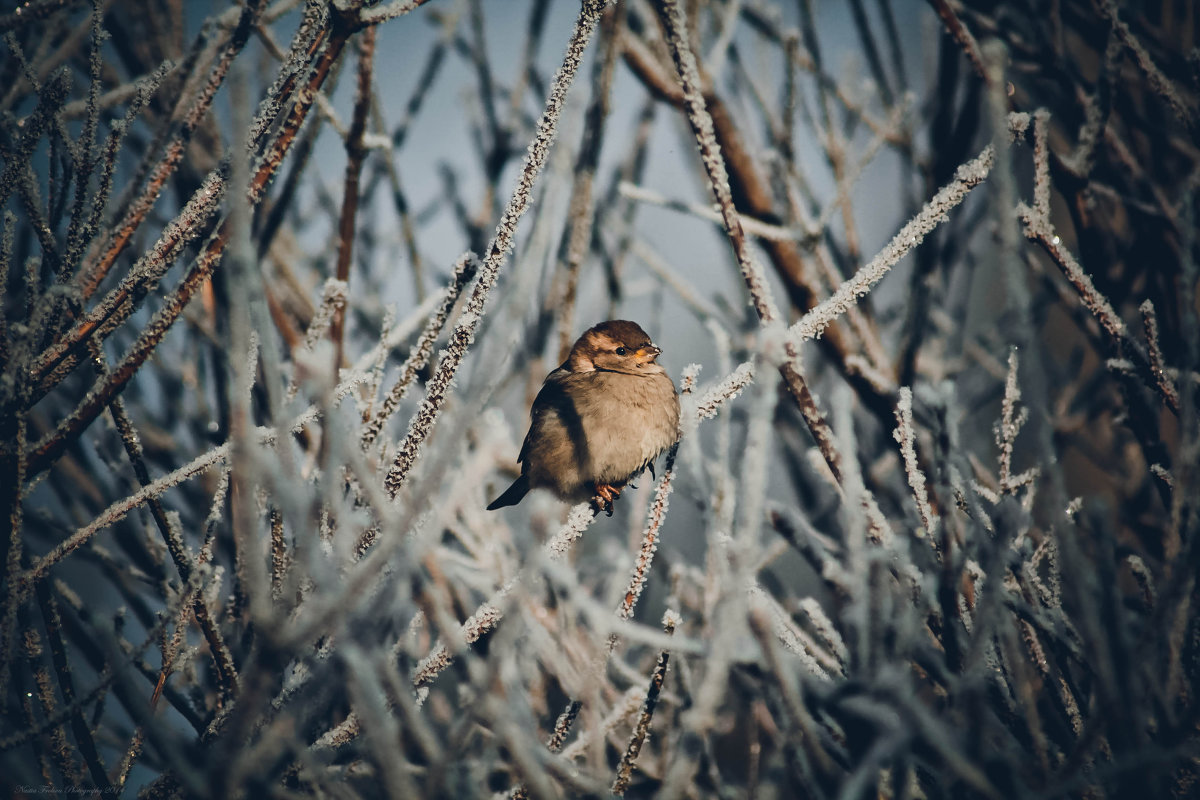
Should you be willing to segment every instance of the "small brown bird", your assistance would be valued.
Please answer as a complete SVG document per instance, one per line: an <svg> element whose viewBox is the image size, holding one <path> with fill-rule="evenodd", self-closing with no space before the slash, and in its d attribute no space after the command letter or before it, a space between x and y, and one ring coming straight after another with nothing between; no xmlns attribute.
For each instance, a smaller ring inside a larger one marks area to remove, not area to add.
<svg viewBox="0 0 1200 800"><path fill-rule="evenodd" d="M531 424L518 458L523 472L510 487L487 507L491 510L516 504L533 488L546 487L568 503L589 500L612 516L612 504L626 483L648 466L653 473L653 461L677 440L680 409L674 383L656 359L661 351L640 326L631 321L611 320L590 328L575 342L566 361L548 375L531 408Z"/></svg>

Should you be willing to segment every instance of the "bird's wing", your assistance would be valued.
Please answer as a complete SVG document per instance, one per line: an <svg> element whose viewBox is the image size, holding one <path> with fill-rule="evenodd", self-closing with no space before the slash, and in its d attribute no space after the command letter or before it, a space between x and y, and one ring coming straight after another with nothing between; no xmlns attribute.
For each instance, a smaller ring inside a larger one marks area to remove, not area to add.
<svg viewBox="0 0 1200 800"><path fill-rule="evenodd" d="M535 431L540 417L548 413L554 413L564 405L570 403L563 384L564 379L569 373L565 368L560 366L548 375L533 403L530 411L531 423L518 457L518 463L524 463Z"/></svg>

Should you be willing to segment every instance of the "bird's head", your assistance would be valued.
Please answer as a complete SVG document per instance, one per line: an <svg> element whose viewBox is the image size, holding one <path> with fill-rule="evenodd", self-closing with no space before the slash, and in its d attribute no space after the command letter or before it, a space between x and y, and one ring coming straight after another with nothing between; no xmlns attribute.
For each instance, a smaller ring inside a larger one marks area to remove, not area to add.
<svg viewBox="0 0 1200 800"><path fill-rule="evenodd" d="M636 323L625 320L611 320L599 324L586 331L575 343L567 360L567 368L573 372L606 371L638 375L663 372L663 368L655 362L662 350L653 343L647 333Z"/></svg>

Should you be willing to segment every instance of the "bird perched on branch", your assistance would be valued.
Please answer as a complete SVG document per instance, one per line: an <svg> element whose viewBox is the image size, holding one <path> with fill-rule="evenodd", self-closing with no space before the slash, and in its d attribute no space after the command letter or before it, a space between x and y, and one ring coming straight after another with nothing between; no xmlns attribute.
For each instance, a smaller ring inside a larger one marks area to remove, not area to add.
<svg viewBox="0 0 1200 800"><path fill-rule="evenodd" d="M531 408L531 423L518 458L522 471L514 483L487 507L491 510L519 503L531 488L547 487L561 499L574 503L590 499L596 507L612 515L612 504L628 481L648 467L653 471L653 461L677 440L680 409L674 383L656 359L662 351L636 322L613 319L588 329L574 344L565 362L547 376Z"/></svg>

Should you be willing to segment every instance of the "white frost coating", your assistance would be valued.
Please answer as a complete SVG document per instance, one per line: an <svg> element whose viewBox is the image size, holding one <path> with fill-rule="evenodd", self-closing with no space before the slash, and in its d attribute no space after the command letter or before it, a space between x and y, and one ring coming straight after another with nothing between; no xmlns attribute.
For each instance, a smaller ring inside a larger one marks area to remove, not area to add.
<svg viewBox="0 0 1200 800"><path fill-rule="evenodd" d="M695 417L697 421L713 418L724 403L738 396L753 380L755 370L753 362L748 361L742 363L728 376L715 386L704 392L697 401L695 409Z"/></svg>
<svg viewBox="0 0 1200 800"><path fill-rule="evenodd" d="M934 513L929 503L924 472L920 470L915 449L915 430L912 409L912 391L910 387L900 387L896 412L897 426L893 436L900 445L907 478L911 489L927 535L932 536L936 534L939 519Z"/></svg>
<svg viewBox="0 0 1200 800"><path fill-rule="evenodd" d="M606 736L625 720L637 714L645 697L645 689L633 685L617 700L609 713L600 723L598 728L582 728L574 742L562 750L562 758L569 763L585 754L592 741L593 732L599 732L602 736Z"/></svg>
<svg viewBox="0 0 1200 800"><path fill-rule="evenodd" d="M323 396L334 384L334 344L327 339L320 339L295 351L293 358L293 379L287 390L287 397L289 401L297 395L300 388L304 387L308 396L312 397ZM337 387L342 396L349 394L359 381L347 382Z"/></svg>
<svg viewBox="0 0 1200 800"><path fill-rule="evenodd" d="M636 604L642 592L657 549L661 528L668 512L670 495L673 487L674 465L678 444L671 447L666 457L663 475L657 485L642 538L642 543L638 553L627 590L620 606L617 610L618 617L622 619L631 619ZM610 639L610 653L615 641L615 637Z"/></svg>
<svg viewBox="0 0 1200 800"><path fill-rule="evenodd" d="M877 368L872 361L858 354L851 353L845 359L847 369L861 376L882 396L890 395L897 390L894 379Z"/></svg>
<svg viewBox="0 0 1200 800"><path fill-rule="evenodd" d="M1153 302L1148 297L1139 307L1146 336L1146 342L1152 376L1160 391L1172 408L1177 410L1179 405L1178 391L1168 376L1168 371L1165 364L1165 358L1161 350L1158 319Z"/></svg>
<svg viewBox="0 0 1200 800"><path fill-rule="evenodd" d="M902 227L883 250L853 276L841 284L833 294L808 312L791 327L792 342L798 344L804 340L818 338L835 319L845 313L877 283L902 258L943 222L947 219L947 213L961 203L971 191L987 177L994 163L994 149L989 145L974 159L960 166L951 182L940 189L918 214Z"/></svg>
<svg viewBox="0 0 1200 800"><path fill-rule="evenodd" d="M225 576L225 568L221 565L215 565L208 577L208 582L202 587L203 601L208 608L213 608L218 607L222 592L223 580Z"/></svg>
<svg viewBox="0 0 1200 800"><path fill-rule="evenodd" d="M831 651L838 659L843 666L848 662L849 655L842 637L819 603L813 597L806 597L799 601L799 607L808 617L814 629Z"/></svg>
<svg viewBox="0 0 1200 800"><path fill-rule="evenodd" d="M590 503L584 502L573 507L569 514L567 521L553 538L545 547L545 551L551 560L556 561L564 559L569 551L570 546L577 540L590 525L595 518L596 514Z"/></svg>
<svg viewBox="0 0 1200 800"><path fill-rule="evenodd" d="M788 614L770 594L757 585L752 585L747 590L752 607L757 607L771 619L773 632L778 640L789 652L798 657L805 668L811 675L825 681L830 681L834 675L841 675L842 667L834 656L826 652L807 634L798 628Z"/></svg>
<svg viewBox="0 0 1200 800"><path fill-rule="evenodd" d="M693 391L694 387L702 368L701 364L695 363L691 363L685 366L681 374L680 389L680 394L689 394Z"/></svg>
<svg viewBox="0 0 1200 800"><path fill-rule="evenodd" d="M341 723L327 731L312 745L312 750L332 749L342 742L347 741L357 735L360 728L360 723L356 714L352 710Z"/></svg>
<svg viewBox="0 0 1200 800"><path fill-rule="evenodd" d="M803 370L798 350L794 359L787 351L789 341L788 330L783 323L777 320L771 320L764 323L759 334L759 350L767 361L773 366L778 367L790 361L792 365L798 372Z"/></svg>
<svg viewBox="0 0 1200 800"><path fill-rule="evenodd" d="M460 625L455 635L453 650L457 651L474 642L495 628L503 618L503 612L499 605L514 589L518 582L515 577L501 587L489 600L481 604L471 616ZM415 687L419 688L425 686L450 664L452 659L451 648L440 638L433 648L418 664L414 670L412 679Z"/></svg>
<svg viewBox="0 0 1200 800"><path fill-rule="evenodd" d="M1049 114L1040 110L1035 118L1035 199L1033 208L1021 202L1017 208L1017 214L1023 223L1025 236L1040 243L1076 289L1086 307L1098 320L1107 333L1118 343L1124 342L1129 336L1123 321L1104 295L1097 290L1090 277L1055 232L1049 217L1049 195L1050 191L1048 134Z"/></svg>
<svg viewBox="0 0 1200 800"><path fill-rule="evenodd" d="M1136 371L1132 362L1126 359L1120 358L1110 358L1105 360L1105 365L1108 370L1121 373L1132 374Z"/></svg>
<svg viewBox="0 0 1200 800"><path fill-rule="evenodd" d="M1096 288L1090 277L1068 249L1062 245L1061 239L1054 233L1049 221L1038 216L1035 210L1022 203L1018 208L1018 214L1025 226L1025 234L1028 238L1035 239L1043 246L1077 290L1083 303L1110 335L1117 341L1123 341L1128 335L1126 325L1104 295Z"/></svg>
<svg viewBox="0 0 1200 800"><path fill-rule="evenodd" d="M310 321L305 337L304 349L312 349L318 341L322 339L328 331L335 313L346 306L349 296L349 287L348 282L331 277L327 279L324 285L320 304L316 312Z"/></svg>
<svg viewBox="0 0 1200 800"><path fill-rule="evenodd" d="M1149 468L1154 475L1172 488L1174 487L1174 479L1172 473L1160 463L1152 463ZM1079 500L1081 504L1081 498L1075 498Z"/></svg>

